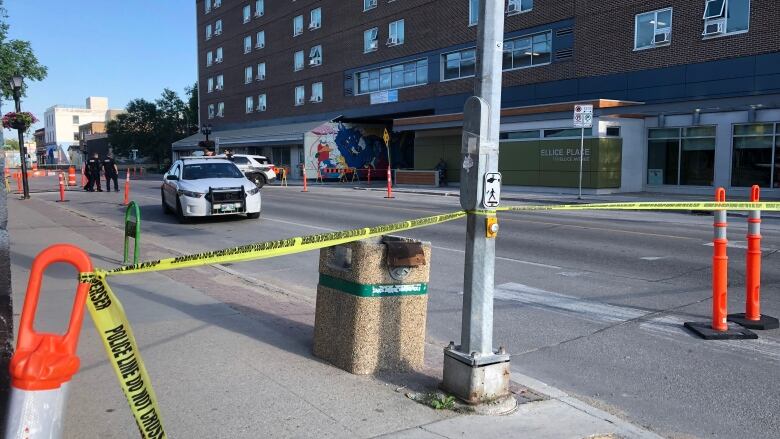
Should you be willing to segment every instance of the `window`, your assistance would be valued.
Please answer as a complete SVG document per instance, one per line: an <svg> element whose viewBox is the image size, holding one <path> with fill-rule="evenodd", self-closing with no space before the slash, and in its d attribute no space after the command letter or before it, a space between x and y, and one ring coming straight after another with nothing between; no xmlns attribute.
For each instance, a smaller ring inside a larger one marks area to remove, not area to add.
<svg viewBox="0 0 780 439"><path fill-rule="evenodd" d="M687 185L712 186L714 177L715 137L715 126L696 126L683 128L665 128L649 129L648 134L648 164L647 185Z"/></svg>
<svg viewBox="0 0 780 439"><path fill-rule="evenodd" d="M290 162L291 154L290 147L272 147L272 158L275 165L289 166L291 164Z"/></svg>
<svg viewBox="0 0 780 439"><path fill-rule="evenodd" d="M73 135L73 140L77 140L76 141L80 140L79 134L78 132L74 132Z"/></svg>
<svg viewBox="0 0 780 439"><path fill-rule="evenodd" d="M251 36L247 36L245 37L244 38L244 52L245 54L251 52L252 48Z"/></svg>
<svg viewBox="0 0 780 439"><path fill-rule="evenodd" d="M217 117L224 117L224 102L219 102L217 105Z"/></svg>
<svg viewBox="0 0 780 439"><path fill-rule="evenodd" d="M209 104L208 107L208 117L209 119L213 119L215 116L215 105L213 104Z"/></svg>
<svg viewBox="0 0 780 439"><path fill-rule="evenodd" d="M372 28L364 32L364 53L375 51L378 49L378 28Z"/></svg>
<svg viewBox="0 0 780 439"><path fill-rule="evenodd" d="M216 50L216 54L215 61L217 63L221 63L223 60L223 49L222 47L218 47Z"/></svg>
<svg viewBox="0 0 780 439"><path fill-rule="evenodd" d="M243 8L243 23L248 23L251 19L251 9L250 5L245 5Z"/></svg>
<svg viewBox="0 0 780 439"><path fill-rule="evenodd" d="M221 6L222 2L222 0L214 0L213 5L214 8L217 8Z"/></svg>
<svg viewBox="0 0 780 439"><path fill-rule="evenodd" d="M254 100L253 96L247 96L245 99L245 111L247 114L253 112L255 108L254 105Z"/></svg>
<svg viewBox="0 0 780 439"><path fill-rule="evenodd" d="M321 82L317 82L312 84L311 93L311 102L317 103L318 102L322 102L323 98L323 83Z"/></svg>
<svg viewBox="0 0 780 439"><path fill-rule="evenodd" d="M499 140L536 140L540 138L540 130L521 130L523 131L504 132L499 135Z"/></svg>
<svg viewBox="0 0 780 439"><path fill-rule="evenodd" d="M213 63L213 53L212 51L208 51L206 55L206 63L207 67L212 65Z"/></svg>
<svg viewBox="0 0 780 439"><path fill-rule="evenodd" d="M479 12L479 0L469 0L469 26L473 26L478 24Z"/></svg>
<svg viewBox="0 0 780 439"><path fill-rule="evenodd" d="M377 7L377 0L365 0L363 1L364 5L364 11L366 11Z"/></svg>
<svg viewBox="0 0 780 439"><path fill-rule="evenodd" d="M222 21L223 20L219 19L215 22L215 28L214 35L220 35L222 32Z"/></svg>
<svg viewBox="0 0 780 439"><path fill-rule="evenodd" d="M703 17L704 21L703 37L713 37L735 33L746 32L749 28L750 4L750 0L706 0Z"/></svg>
<svg viewBox="0 0 780 439"><path fill-rule="evenodd" d="M302 51L298 51L294 53L294 71L299 71L303 69L304 67L304 52Z"/></svg>
<svg viewBox="0 0 780 439"><path fill-rule="evenodd" d="M212 26L211 24L207 24L205 30L205 36L206 40L208 40L212 38Z"/></svg>
<svg viewBox="0 0 780 439"><path fill-rule="evenodd" d="M293 18L293 36L297 36L302 34L303 32L304 21L302 15L299 15Z"/></svg>
<svg viewBox="0 0 780 439"><path fill-rule="evenodd" d="M266 76L266 64L267 63L263 62L257 64L257 80L260 81L265 80Z"/></svg>
<svg viewBox="0 0 780 439"><path fill-rule="evenodd" d="M204 9L205 9L204 13L207 14L211 12L212 5L211 4L211 0L205 0L204 5Z"/></svg>
<svg viewBox="0 0 780 439"><path fill-rule="evenodd" d="M224 79L223 74L219 74L216 78L216 90L222 90L224 87Z"/></svg>
<svg viewBox="0 0 780 439"><path fill-rule="evenodd" d="M762 187L780 188L780 124L766 123L754 124L735 125L733 129L733 147L731 185L737 187L749 187L753 185L758 185Z"/></svg>
<svg viewBox="0 0 780 439"><path fill-rule="evenodd" d="M73 117L72 115L72 123L76 125L80 124L79 123L79 117L78 115L74 115Z"/></svg>
<svg viewBox="0 0 780 439"><path fill-rule="evenodd" d="M265 47L265 35L264 31L261 31L256 33L256 48L261 49Z"/></svg>
<svg viewBox="0 0 780 439"><path fill-rule="evenodd" d="M253 78L253 70L252 66L247 66L245 69L245 84L248 84L252 82Z"/></svg>
<svg viewBox="0 0 780 439"><path fill-rule="evenodd" d="M443 72L442 76L443 80L448 80L475 76L476 53L475 48L468 49L442 55Z"/></svg>
<svg viewBox="0 0 780 439"><path fill-rule="evenodd" d="M671 40L672 25L672 8L665 9L636 15L635 20L635 49L640 49L651 48L670 44Z"/></svg>
<svg viewBox="0 0 780 439"><path fill-rule="evenodd" d="M544 129L542 133L544 138L580 138L582 134L581 128L565 128L563 129ZM585 135L586 137L590 136L589 132L586 129Z"/></svg>
<svg viewBox="0 0 780 439"><path fill-rule="evenodd" d="M551 44L552 36L550 31L539 34L508 40L504 42L503 64L503 70L509 70L529 67L539 65L551 63Z"/></svg>
<svg viewBox="0 0 780 439"><path fill-rule="evenodd" d="M264 0L256 0L255 3L255 12L254 16L257 17L262 17L264 14Z"/></svg>
<svg viewBox="0 0 780 439"><path fill-rule="evenodd" d="M428 80L428 63L427 59L421 59L419 60L375 69L358 73L356 76L358 94L370 93L382 90L387 90L426 84Z"/></svg>
<svg viewBox="0 0 780 439"><path fill-rule="evenodd" d="M258 112L262 112L266 111L266 94L259 94L258 97L257 110Z"/></svg>
<svg viewBox="0 0 780 439"><path fill-rule="evenodd" d="M297 106L304 105L305 101L305 87L303 86L296 86L295 89L295 105Z"/></svg>
<svg viewBox="0 0 780 439"><path fill-rule="evenodd" d="M507 0L506 11L507 15L517 14L529 11L533 8L533 0Z"/></svg>
<svg viewBox="0 0 780 439"><path fill-rule="evenodd" d="M309 58L309 66L318 66L322 65L323 60L322 59L322 45L318 45L311 48Z"/></svg>
<svg viewBox="0 0 780 439"><path fill-rule="evenodd" d="M208 78L207 83L207 89L208 93L211 93L213 91L214 87L214 79L212 78Z"/></svg>
<svg viewBox="0 0 780 439"><path fill-rule="evenodd" d="M400 45L404 43L404 19L392 22L389 25L389 35L387 45L390 46Z"/></svg>
<svg viewBox="0 0 780 439"><path fill-rule="evenodd" d="M321 8L318 7L318 8L311 10L310 15L310 19L309 30L313 30L318 29L321 27Z"/></svg>
<svg viewBox="0 0 780 439"><path fill-rule="evenodd" d="M605 131L605 135L608 137L620 137L620 135L621 131L620 126L608 126Z"/></svg>

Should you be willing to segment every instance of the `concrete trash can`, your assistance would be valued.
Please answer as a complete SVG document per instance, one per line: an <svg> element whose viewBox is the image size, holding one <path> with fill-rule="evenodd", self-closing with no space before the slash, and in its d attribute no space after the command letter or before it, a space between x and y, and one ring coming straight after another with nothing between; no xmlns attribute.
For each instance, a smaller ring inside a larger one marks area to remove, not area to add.
<svg viewBox="0 0 780 439"><path fill-rule="evenodd" d="M340 368L354 374L370 374L380 371L407 371L423 368L427 304L427 286L429 281L431 248L430 243L392 236L385 236L322 249L320 253L314 336L314 354Z"/></svg>

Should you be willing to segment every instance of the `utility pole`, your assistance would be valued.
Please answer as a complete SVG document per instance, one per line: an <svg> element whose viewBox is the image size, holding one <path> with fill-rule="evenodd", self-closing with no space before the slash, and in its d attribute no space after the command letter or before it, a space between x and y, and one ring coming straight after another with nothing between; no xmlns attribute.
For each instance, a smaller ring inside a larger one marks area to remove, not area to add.
<svg viewBox="0 0 780 439"><path fill-rule="evenodd" d="M498 400L509 396L509 356L502 347L495 351L493 344L493 318L495 251L495 239L499 229L494 208L499 204L501 178L498 169L504 26L504 0L481 0L479 11L475 96L468 99L464 108L464 125L462 143L463 162L461 169L460 199L462 208L467 211L467 235L465 261L461 343L458 347L452 342L444 351L443 389L471 404L480 404Z"/></svg>

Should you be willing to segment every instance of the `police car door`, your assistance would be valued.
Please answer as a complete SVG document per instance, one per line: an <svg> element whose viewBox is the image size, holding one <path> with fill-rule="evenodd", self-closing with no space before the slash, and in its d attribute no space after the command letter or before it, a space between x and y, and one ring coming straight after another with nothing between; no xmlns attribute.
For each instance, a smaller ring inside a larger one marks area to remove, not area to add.
<svg viewBox="0 0 780 439"><path fill-rule="evenodd" d="M168 204L175 207L175 202L177 194L178 188L178 181L181 177L181 162L176 162L172 167L170 171L165 175L165 179L163 185L164 198L165 198L164 202L168 201ZM169 180L167 176L172 175L176 176L176 180Z"/></svg>

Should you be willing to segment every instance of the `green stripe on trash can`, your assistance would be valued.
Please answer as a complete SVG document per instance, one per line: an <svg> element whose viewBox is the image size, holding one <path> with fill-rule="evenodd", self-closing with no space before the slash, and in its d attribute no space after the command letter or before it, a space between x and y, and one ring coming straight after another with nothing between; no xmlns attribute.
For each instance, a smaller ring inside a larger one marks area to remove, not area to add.
<svg viewBox="0 0 780 439"><path fill-rule="evenodd" d="M353 295L360 297L385 297L402 296L425 295L428 287L427 283L399 284L360 284L348 281L323 274L319 275L319 284L325 287L338 290Z"/></svg>

